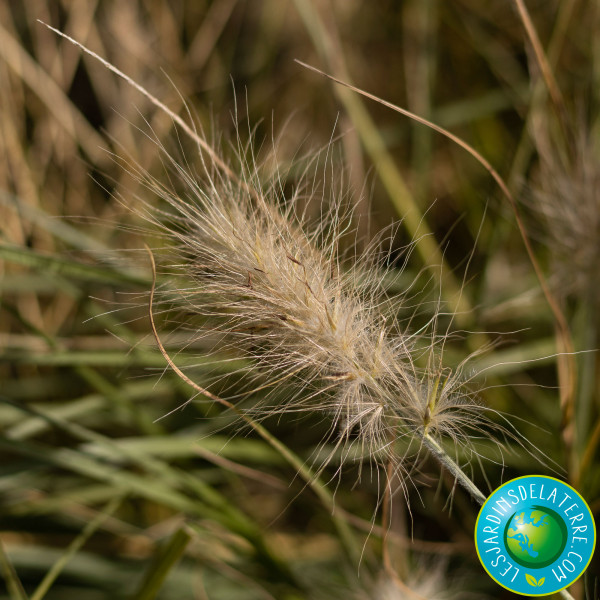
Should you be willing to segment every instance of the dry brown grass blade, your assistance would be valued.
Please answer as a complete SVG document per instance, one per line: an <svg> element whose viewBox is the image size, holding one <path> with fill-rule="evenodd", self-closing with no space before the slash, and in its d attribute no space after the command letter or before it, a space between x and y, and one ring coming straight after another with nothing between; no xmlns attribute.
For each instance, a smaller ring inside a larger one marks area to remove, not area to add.
<svg viewBox="0 0 600 600"><path fill-rule="evenodd" d="M207 62L214 50L218 39L230 18L237 3L237 0L221 0L210 5L207 11L203 22L200 28L195 35L191 43L188 51L187 60L193 63L195 70L199 71Z"/></svg>
<svg viewBox="0 0 600 600"><path fill-rule="evenodd" d="M31 57L6 29L0 25L0 55L6 63L26 84L40 99L63 127L81 146L89 157L97 163L100 164L108 158L101 148L105 145L105 141L67 97L63 91L53 80Z"/></svg>
<svg viewBox="0 0 600 600"><path fill-rule="evenodd" d="M146 89L116 67L111 63L100 56L76 40L57 29L38 19L41 24L79 48L84 52L98 61L109 70L121 78L145 97L154 105L166 114L203 150L208 154L212 162L229 177L236 180L236 176L210 145L189 125L178 115Z"/></svg>
<svg viewBox="0 0 600 600"><path fill-rule="evenodd" d="M217 396L199 385L192 380L173 362L161 341L155 323L153 313L153 306L156 284L156 263L151 249L146 245L145 247L151 263L152 271L152 284L150 292L149 305L149 309L148 313L151 327L155 340L160 351L169 366L181 379L195 390L204 396L225 407L234 411L248 422L250 421L240 413L235 406L230 402Z"/></svg>
<svg viewBox="0 0 600 600"><path fill-rule="evenodd" d="M575 393L576 371L571 334L565 317L557 301L549 287L540 265L536 257L515 199L504 180L488 161L476 150L462 139L436 124L424 118L343 81L315 67L296 59L298 64L335 82L361 95L387 107L424 125L436 131L451 140L465 150L479 162L492 176L507 199L513 212L522 239L528 255L546 299L553 313L557 329L558 345L558 369L561 400L561 406L563 410L563 420L566 426L571 420L569 416L573 412Z"/></svg>
<svg viewBox="0 0 600 600"><path fill-rule="evenodd" d="M514 198L510 192L504 181L493 167L484 157L468 144L447 130L424 118L378 97L357 87L343 81L315 67L296 59L295 61L302 66L331 80L361 95L404 115L440 133L460 146L472 155L492 176L511 203L516 205Z"/></svg>
<svg viewBox="0 0 600 600"><path fill-rule="evenodd" d="M547 87L554 106L562 125L564 125L564 118L566 113L564 99L553 73L538 36L526 6L523 0L514 0L516 6L520 17L530 42L533 48L538 64Z"/></svg>
<svg viewBox="0 0 600 600"><path fill-rule="evenodd" d="M567 125L567 114L564 99L554 75L526 6L523 0L514 0L520 17L535 54L536 59L556 113L561 130L568 147L572 144L569 127ZM576 364L574 360L564 360L559 357L569 352L572 357L573 347L570 335L567 341L562 326L558 327L557 343L559 355L558 366L559 380L569 382L572 386L572 392L569 397L561 395L562 421L561 427L565 443L570 453L574 443L575 429L574 419L575 407ZM579 468L575 463L572 467L576 474ZM565 319L565 328L567 327Z"/></svg>
<svg viewBox="0 0 600 600"><path fill-rule="evenodd" d="M245 466L211 451L196 444L193 451L204 459L225 470L236 474L244 478L260 482L263 485L267 485L274 489L282 491L288 489L288 483L277 477L268 474L262 471Z"/></svg>

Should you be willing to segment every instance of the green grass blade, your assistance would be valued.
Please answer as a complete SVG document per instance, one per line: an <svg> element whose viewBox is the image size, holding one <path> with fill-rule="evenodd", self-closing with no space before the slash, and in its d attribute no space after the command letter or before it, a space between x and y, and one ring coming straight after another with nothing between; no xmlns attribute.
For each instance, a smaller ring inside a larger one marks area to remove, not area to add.
<svg viewBox="0 0 600 600"><path fill-rule="evenodd" d="M73 423L69 423L27 407L21 407L26 411L46 419L59 428L87 442L97 443L111 452L116 452L152 475L148 477L143 477L97 461L86 452L67 449L44 451L34 445L0 439L0 446L6 445L18 452L54 463L93 478L112 482L123 492L132 492L165 504L179 512L214 520L246 539L253 545L257 553L284 582L294 585L294 578L284 561L280 560L264 539L260 526L208 484L188 473L174 468L162 461L147 454L141 455L133 450L118 446L114 440ZM186 494L182 489L192 491L193 495Z"/></svg>
<svg viewBox="0 0 600 600"><path fill-rule="evenodd" d="M34 406L35 410L42 409L49 417L68 421L92 416L96 414L107 406L107 396L102 393L94 393L73 400L67 403L41 407ZM11 415L10 421L5 419L4 423L11 422L11 426L5 429L4 435L12 439L27 439L43 433L52 427L52 423L40 416L27 416L23 418L16 419ZM132 402L147 399L151 394L158 395L168 392L171 388L168 382L151 382L132 383L122 386L119 390L120 395ZM10 406L11 413L18 410L14 406ZM22 418L22 410L17 412Z"/></svg>
<svg viewBox="0 0 600 600"><path fill-rule="evenodd" d="M43 254L27 248L7 245L1 245L0 250L0 259L20 264L31 268L43 270L47 274L58 275L83 281L111 284L124 284L149 287L151 281L138 275L82 263L47 254Z"/></svg>
<svg viewBox="0 0 600 600"><path fill-rule="evenodd" d="M4 549L2 542L0 540L0 570L6 583L6 586L11 600L27 600L27 595L21 583L11 562Z"/></svg>
<svg viewBox="0 0 600 600"><path fill-rule="evenodd" d="M342 103L358 133L363 144L372 161L394 207L404 226L414 242L415 248L427 269L431 272L451 310L456 316L456 323L463 325L470 320L472 310L466 297L461 291L462 287L454 276L443 255L415 199L387 149L384 141L364 104L357 94L340 86L334 86L334 91ZM333 65L339 65L341 58L335 52L331 38L311 0L295 0L296 7L314 44L322 59L331 70ZM350 80L342 69L333 69L335 75L341 75L346 82Z"/></svg>
<svg viewBox="0 0 600 600"><path fill-rule="evenodd" d="M81 548L86 542L97 530L108 517L113 514L122 502L122 497L119 496L112 499L106 506L103 511L98 514L96 518L89 522L79 535L71 543L66 550L54 564L37 587L30 600L42 600L69 561Z"/></svg>
<svg viewBox="0 0 600 600"><path fill-rule="evenodd" d="M42 464L54 465L94 480L107 482L114 486L118 493L127 494L134 494L170 508L176 512L183 512L187 514L204 517L203 506L198 501L194 502L176 490L162 484L156 477L144 476L122 470L111 465L104 464L84 453L65 448L56 449L43 445L29 442L9 440L5 438L0 438L0 447L12 452L38 460Z"/></svg>
<svg viewBox="0 0 600 600"><path fill-rule="evenodd" d="M147 571L145 576L137 592L132 595L132 600L151 600L155 598L159 592L165 580L182 556L191 538L190 534L184 529L180 527L171 537L165 546L159 550Z"/></svg>
<svg viewBox="0 0 600 600"><path fill-rule="evenodd" d="M64 218L58 219L48 214L39 208L28 204L17 197L0 189L0 205L17 207L18 212L21 217L24 217L32 223L39 226L57 238L67 243L73 247L92 252L101 253L101 256L106 257L109 247L102 242L88 235L68 224Z"/></svg>

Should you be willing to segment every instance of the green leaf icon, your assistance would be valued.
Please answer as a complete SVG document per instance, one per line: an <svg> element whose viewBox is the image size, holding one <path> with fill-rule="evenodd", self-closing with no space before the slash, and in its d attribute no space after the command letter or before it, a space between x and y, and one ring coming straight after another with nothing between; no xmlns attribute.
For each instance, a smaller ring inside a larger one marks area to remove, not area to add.
<svg viewBox="0 0 600 600"><path fill-rule="evenodd" d="M542 586L543 585L545 581L545 577L543 577L538 580L538 586Z"/></svg>
<svg viewBox="0 0 600 600"><path fill-rule="evenodd" d="M526 573L525 576L528 583L532 586L537 587L538 585L538 584L535 578L531 575Z"/></svg>

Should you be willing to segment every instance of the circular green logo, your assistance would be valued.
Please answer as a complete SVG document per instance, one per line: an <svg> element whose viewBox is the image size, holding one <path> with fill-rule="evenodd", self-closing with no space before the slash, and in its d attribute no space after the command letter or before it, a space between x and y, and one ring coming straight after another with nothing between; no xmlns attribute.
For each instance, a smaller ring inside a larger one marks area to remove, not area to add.
<svg viewBox="0 0 600 600"><path fill-rule="evenodd" d="M547 596L563 589L573 583L585 571L593 556L596 537L594 518L585 501L575 489L560 480L542 475L529 475L508 481L493 492L482 506L475 527L475 541L477 553L485 570L500 585L511 591L527 596Z"/></svg>
<svg viewBox="0 0 600 600"><path fill-rule="evenodd" d="M566 545L568 537L567 527L563 519L554 511L546 507L533 505L515 512L509 519L504 530L504 541L508 553L512 559L523 567L540 568L550 565L560 556Z"/></svg>

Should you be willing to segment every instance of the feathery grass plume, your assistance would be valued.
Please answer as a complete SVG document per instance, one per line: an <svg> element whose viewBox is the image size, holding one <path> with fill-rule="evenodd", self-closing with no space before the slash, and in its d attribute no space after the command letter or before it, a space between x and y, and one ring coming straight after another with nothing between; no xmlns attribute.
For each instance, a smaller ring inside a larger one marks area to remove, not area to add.
<svg viewBox="0 0 600 600"><path fill-rule="evenodd" d="M443 374L441 357L435 354L445 338L426 328L410 333L396 318L386 319L380 309L382 272L374 266L374 248L367 249L364 260L347 263L339 250L340 237L350 225L336 195L315 226L300 207L303 188L318 196L317 187L306 180L286 199L284 178L277 171L266 186L252 151L252 139L247 147L238 140L237 164L229 165L207 141L143 87L77 41L50 27L120 76L172 118L182 131L197 144L201 163L200 177L186 163L179 164L156 138L155 143L172 178L167 186L151 176L132 160L126 165L137 181L166 202L170 210L155 210L145 201L145 216L175 242L172 253L174 274L186 283L163 295L163 302L186 303L189 314L203 320L202 332L223 336L223 344L254 358L257 369L271 387L283 381L300 383L302 391L289 398L283 407L263 407L263 415L284 411L326 411L340 432L339 444L357 441L373 458L398 459L394 442L403 437L425 445L480 504L486 498L436 440L445 434L470 445L470 429L483 429L487 436L495 425L485 417L483 407L464 392L458 374Z"/></svg>
<svg viewBox="0 0 600 600"><path fill-rule="evenodd" d="M480 594L466 591L465 581L461 581L462 577L454 575L449 577L446 561L439 560L435 563L429 561L419 560L413 567L410 574L405 581L401 581L398 576L386 573L375 584L368 594L363 591L351 596L357 600L456 600L460 599L471 600L483 600L487 597Z"/></svg>
<svg viewBox="0 0 600 600"><path fill-rule="evenodd" d="M597 262L600 255L600 148L589 134L582 133L576 143L571 157L560 156L556 151L552 151L552 144L547 140L541 140L539 131L537 137L541 160L538 186L533 191L534 205L545 221L547 232L547 243L552 255L557 290L563 299L570 295L582 298L595 298L598 308L600 297L597 276Z"/></svg>
<svg viewBox="0 0 600 600"><path fill-rule="evenodd" d="M298 395L282 409L288 411L321 409L331 413L345 439L358 427L362 439L369 441L373 451L387 445L388 419L402 413L410 402L408 395L415 386L416 372L411 357L412 340L409 336L392 332L392 327L378 310L379 283L373 270L365 268L364 263L345 264L338 247L340 236L347 228L349 222L336 201L309 233L304 232L309 218L298 211L303 188L297 187L290 201L282 201L283 184L278 175L264 188L259 167L243 159L238 162L242 170L239 179L223 175L205 164L203 182L198 181L169 155L165 155L187 190L186 198L152 180L143 179L175 211L169 215L162 212L151 217L176 243L175 254L180 263L179 273L192 280L194 284L174 292L193 314L207 320L209 333L227 334L227 345L257 360L262 376L272 385L290 379L314 391L308 398Z"/></svg>
<svg viewBox="0 0 600 600"><path fill-rule="evenodd" d="M469 446L474 429L490 436L493 426L483 407L462 383L461 368L454 373L441 367L445 336L435 334L436 314L420 332L413 332L382 306L389 304L382 289L381 248L373 244L360 258L347 258L339 245L349 231L351 219L335 186L324 195L323 188L310 177L308 168L287 199L285 175L278 171L265 178L264 169L239 141L237 157L225 172L209 161L202 161L202 174L195 173L175 159L157 139L156 145L172 175L169 186L157 181L131 162L125 165L137 180L166 203L166 210L156 210L145 200L145 215L172 241L167 254L174 282L171 290L158 291L158 303L186 305L186 328L199 326L193 334L197 339L219 336L218 351L231 350L252 359L249 393L258 388L274 388L284 382L295 385L297 390L280 405L271 402L278 394L270 393L252 416L305 411L328 413L339 436L336 446L359 445L365 455L382 460L400 460L396 441L405 437L404 449L416 440L418 449L423 443L462 481L463 473L435 440L448 435L459 445ZM322 205L316 222L309 217L311 200ZM471 482L468 489L481 503L483 496Z"/></svg>

